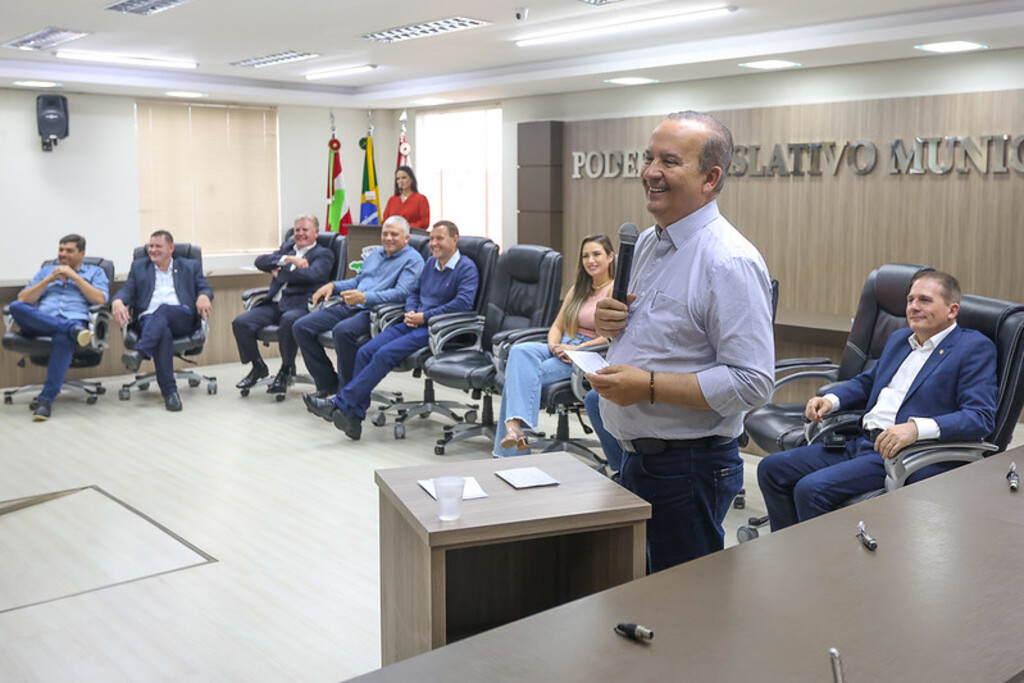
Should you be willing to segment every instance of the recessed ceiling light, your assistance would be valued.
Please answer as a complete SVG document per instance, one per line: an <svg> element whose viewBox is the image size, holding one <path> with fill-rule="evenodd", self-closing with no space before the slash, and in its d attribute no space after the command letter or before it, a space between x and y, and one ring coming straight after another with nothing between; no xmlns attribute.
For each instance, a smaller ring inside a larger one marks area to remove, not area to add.
<svg viewBox="0 0 1024 683"><path fill-rule="evenodd" d="M742 67L763 70L775 70L803 66L799 63L786 60L760 60L738 64Z"/></svg>
<svg viewBox="0 0 1024 683"><path fill-rule="evenodd" d="M287 63L306 60L319 57L319 54L300 52L302 51L287 51L283 52L234 62L231 62L232 65L247 68L262 68Z"/></svg>
<svg viewBox="0 0 1024 683"><path fill-rule="evenodd" d="M314 72L305 75L306 80L317 80L331 78L341 76L345 76L372 71L378 67L375 65L366 64L364 65L359 65Z"/></svg>
<svg viewBox="0 0 1024 683"><path fill-rule="evenodd" d="M604 82L610 84L631 86L632 85L640 85L654 83L658 83L657 79L641 77L620 77L618 78L605 79Z"/></svg>
<svg viewBox="0 0 1024 683"><path fill-rule="evenodd" d="M987 45L965 41L946 41L919 45L915 45L915 49L937 53L952 53L988 49Z"/></svg>
<svg viewBox="0 0 1024 683"><path fill-rule="evenodd" d="M27 80L23 81L14 81L13 85L22 87L35 88L50 88L57 87L62 84L56 82L32 80Z"/></svg>
<svg viewBox="0 0 1024 683"><path fill-rule="evenodd" d="M383 43L390 43L413 39L426 37L487 26L492 22L463 17L452 17L419 24L387 29L361 36L362 38Z"/></svg>
<svg viewBox="0 0 1024 683"><path fill-rule="evenodd" d="M660 16L642 20L627 22L618 22L594 26L590 28L534 36L515 41L517 46L524 47L583 39L652 28L660 28L670 25L720 16L736 11L737 7L731 5L687 12Z"/></svg>
<svg viewBox="0 0 1024 683"><path fill-rule="evenodd" d="M141 15L151 15L176 7L190 0L125 0L106 7L105 9L110 10Z"/></svg>
<svg viewBox="0 0 1024 683"><path fill-rule="evenodd" d="M187 98L192 99L208 97L208 94L200 92L190 91L167 91L163 94L168 97L181 98Z"/></svg>
<svg viewBox="0 0 1024 683"><path fill-rule="evenodd" d="M424 106L422 107L440 105L453 103L453 100L436 97L428 97L415 100L411 103L415 106Z"/></svg>
<svg viewBox="0 0 1024 683"><path fill-rule="evenodd" d="M103 63L131 65L138 66L163 68L194 69L199 65L194 61L175 60L107 54L103 53L60 50L56 52L56 57L63 59Z"/></svg>
<svg viewBox="0 0 1024 683"><path fill-rule="evenodd" d="M45 50L64 43L81 38L90 34L86 32L49 27L42 30L16 38L3 44L4 47L26 50Z"/></svg>

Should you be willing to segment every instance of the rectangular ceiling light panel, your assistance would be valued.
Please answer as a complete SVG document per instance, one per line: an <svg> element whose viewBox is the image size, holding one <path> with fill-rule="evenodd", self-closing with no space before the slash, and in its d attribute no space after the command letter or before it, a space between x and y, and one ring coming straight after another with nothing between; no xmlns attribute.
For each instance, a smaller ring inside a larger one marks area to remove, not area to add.
<svg viewBox="0 0 1024 683"><path fill-rule="evenodd" d="M16 38L2 45L5 47L24 50L43 50L90 35L88 32L84 32L52 27L48 27L42 30Z"/></svg>
<svg viewBox="0 0 1024 683"><path fill-rule="evenodd" d="M406 40L426 37L487 26L490 22L464 17L453 17L419 24L389 29L363 35L362 38L378 42L387 43L399 42Z"/></svg>
<svg viewBox="0 0 1024 683"><path fill-rule="evenodd" d="M189 1L190 0L125 0L106 7L106 9L120 12L146 16L154 14L176 7Z"/></svg>

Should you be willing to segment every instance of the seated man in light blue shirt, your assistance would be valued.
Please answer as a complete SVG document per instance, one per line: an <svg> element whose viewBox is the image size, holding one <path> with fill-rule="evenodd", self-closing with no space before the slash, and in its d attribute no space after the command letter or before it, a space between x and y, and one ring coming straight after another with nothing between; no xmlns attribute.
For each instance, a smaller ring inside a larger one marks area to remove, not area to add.
<svg viewBox="0 0 1024 683"><path fill-rule="evenodd" d="M46 380L42 390L35 400L34 421L45 421L50 417L52 403L60 391L76 346L87 346L93 338L88 328L89 306L107 303L109 284L105 273L99 266L83 264L86 240L79 235L71 234L59 239L58 265L46 265L37 272L28 285L18 295L18 300L9 305L9 311L25 336L50 336L52 341Z"/></svg>
<svg viewBox="0 0 1024 683"><path fill-rule="evenodd" d="M382 303L402 303L415 288L424 265L423 257L409 245L410 226L405 218L396 215L387 219L382 227L381 236L382 246L375 249L364 261L363 266L357 277L325 284L312 295L313 304L335 294L340 294L344 303L328 307L300 318L292 327L293 335L300 349L307 368L314 380L319 397L332 396L354 376L354 363L360 340L369 333L371 307ZM317 338L319 334L328 330L332 331L338 363L336 372Z"/></svg>

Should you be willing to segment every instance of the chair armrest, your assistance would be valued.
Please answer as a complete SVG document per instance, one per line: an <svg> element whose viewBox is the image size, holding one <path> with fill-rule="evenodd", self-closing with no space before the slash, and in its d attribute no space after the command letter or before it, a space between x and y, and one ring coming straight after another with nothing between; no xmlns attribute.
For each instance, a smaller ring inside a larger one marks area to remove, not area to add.
<svg viewBox="0 0 1024 683"><path fill-rule="evenodd" d="M496 333L492 336L492 356L495 366L499 372L504 372L512 347L517 344L527 342L546 342L550 328L538 327L534 328L524 328L503 330Z"/></svg>
<svg viewBox="0 0 1024 683"><path fill-rule="evenodd" d="M863 417L863 412L859 410L840 410L840 411L826 415L821 423L809 422L805 423L804 431L807 444L817 443L833 433L850 434L861 431L860 423Z"/></svg>
<svg viewBox="0 0 1024 683"><path fill-rule="evenodd" d="M243 306L246 311L250 310L254 307L264 302L269 291L269 287L263 287L261 288L254 288L244 291L241 295Z"/></svg>
<svg viewBox="0 0 1024 683"><path fill-rule="evenodd" d="M474 314L448 314L433 318L429 323L430 345L431 353L435 356L445 351L457 349L469 349L482 350L482 346L485 318Z"/></svg>
<svg viewBox="0 0 1024 683"><path fill-rule="evenodd" d="M988 454L996 452L1000 449L994 444L982 441L974 442L943 442L936 440L926 440L916 442L898 452L894 457L884 461L886 473L885 487L887 491L903 487L908 477L923 468L934 464L952 462L968 463L983 459Z"/></svg>
<svg viewBox="0 0 1024 683"><path fill-rule="evenodd" d="M385 329L398 323L403 321L405 312L404 303L393 302L389 303L379 304L371 309L371 334L374 336Z"/></svg>
<svg viewBox="0 0 1024 683"><path fill-rule="evenodd" d="M2 311L2 316L5 328L5 332L9 332L13 331L13 323L14 325L13 317L9 311L9 305L4 305Z"/></svg>
<svg viewBox="0 0 1024 683"><path fill-rule="evenodd" d="M775 366L776 372L781 371L802 368L814 368L837 369L837 365L827 358L792 358L790 359L783 359L776 362Z"/></svg>
<svg viewBox="0 0 1024 683"><path fill-rule="evenodd" d="M93 335L90 345L91 347L102 351L109 347L110 329L113 323L113 318L110 306L106 304L90 306L89 313L89 328Z"/></svg>

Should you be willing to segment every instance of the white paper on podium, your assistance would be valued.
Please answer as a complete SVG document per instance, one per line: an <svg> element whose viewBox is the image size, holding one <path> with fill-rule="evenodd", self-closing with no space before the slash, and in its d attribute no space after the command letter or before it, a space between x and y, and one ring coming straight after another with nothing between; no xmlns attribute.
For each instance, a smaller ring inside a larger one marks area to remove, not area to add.
<svg viewBox="0 0 1024 683"><path fill-rule="evenodd" d="M488 497L475 477L463 477L465 482L462 499L465 500ZM433 479L425 479L423 480L417 480L420 486L430 495L436 499L437 497Z"/></svg>
<svg viewBox="0 0 1024 683"><path fill-rule="evenodd" d="M569 357L573 364L580 368L584 373L593 373L602 368L609 366L608 361L598 353L587 351L580 351L566 350L566 355Z"/></svg>
<svg viewBox="0 0 1024 683"><path fill-rule="evenodd" d="M558 485L560 482L556 479L537 467L523 467L511 469L495 471L495 475L504 480L513 487L517 489Z"/></svg>

